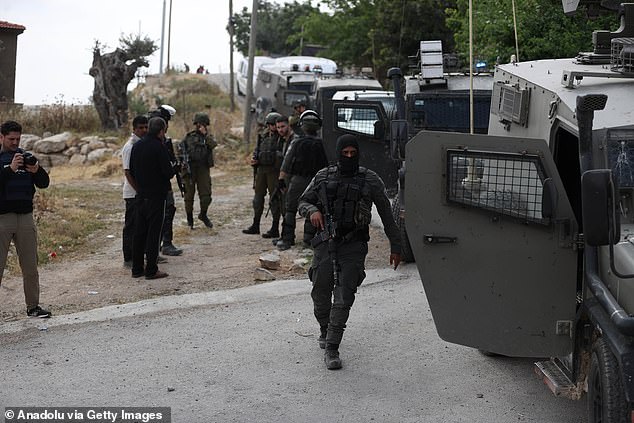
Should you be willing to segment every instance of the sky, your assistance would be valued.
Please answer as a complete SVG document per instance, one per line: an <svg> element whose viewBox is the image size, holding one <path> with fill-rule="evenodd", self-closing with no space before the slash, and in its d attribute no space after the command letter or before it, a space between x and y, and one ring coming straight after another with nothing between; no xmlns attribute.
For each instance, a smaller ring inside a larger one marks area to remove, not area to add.
<svg viewBox="0 0 634 423"><path fill-rule="evenodd" d="M169 12L170 0L110 0L106 1L86 0L0 0L0 20L25 26L26 30L18 36L15 101L28 105L49 104L63 102L67 104L87 104L92 93L94 80L88 73L92 63L92 49L97 39L107 47L101 53L108 53L119 47L119 36L140 33L155 41L158 47L161 43L161 26L164 1L167 7L166 20ZM170 65L182 68L186 62L193 73L201 64L212 73L229 73L229 38L225 28L229 17L229 0L172 0L172 23L170 49ZM142 69L151 74L159 73L160 50L149 58L150 66ZM245 7L250 10L253 0L233 0L234 13ZM167 29L165 35L163 65L167 66ZM241 56L237 52L234 56L234 71Z"/></svg>

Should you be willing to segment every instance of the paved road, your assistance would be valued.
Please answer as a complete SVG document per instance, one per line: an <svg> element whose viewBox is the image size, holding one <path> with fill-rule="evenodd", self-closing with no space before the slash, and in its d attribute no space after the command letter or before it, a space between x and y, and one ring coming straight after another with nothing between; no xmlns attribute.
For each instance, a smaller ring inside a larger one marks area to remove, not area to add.
<svg viewBox="0 0 634 423"><path fill-rule="evenodd" d="M316 340L317 330L312 314L308 281L279 281L237 290L169 297L45 320L29 320L0 324L0 410L7 405L58 406L170 406L174 422L470 422L503 422L578 423L584 421L584 403L555 398L533 374L531 360L484 357L475 350L448 344L438 338L414 265L408 265L396 272L389 269L370 272L353 309L341 352L345 367L338 371L326 371Z"/></svg>

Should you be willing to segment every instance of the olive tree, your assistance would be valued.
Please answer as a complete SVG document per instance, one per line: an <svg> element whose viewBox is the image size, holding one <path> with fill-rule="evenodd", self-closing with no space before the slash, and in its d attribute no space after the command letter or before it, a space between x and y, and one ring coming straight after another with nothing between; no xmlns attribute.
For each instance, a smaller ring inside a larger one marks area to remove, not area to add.
<svg viewBox="0 0 634 423"><path fill-rule="evenodd" d="M139 35L130 35L119 38L120 46L110 53L102 54L103 45L97 40L93 49L93 61L89 73L94 79L94 84L92 100L100 118L103 130L116 130L127 125L128 121L128 107L127 88L139 68L148 66L147 57L153 54L158 48L154 42L147 37L143 38Z"/></svg>

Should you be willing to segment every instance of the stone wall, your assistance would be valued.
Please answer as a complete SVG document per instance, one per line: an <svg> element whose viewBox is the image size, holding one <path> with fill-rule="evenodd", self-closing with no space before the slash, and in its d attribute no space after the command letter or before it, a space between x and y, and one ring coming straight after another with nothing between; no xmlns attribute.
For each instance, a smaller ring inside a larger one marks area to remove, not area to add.
<svg viewBox="0 0 634 423"><path fill-rule="evenodd" d="M120 148L118 144L118 138L114 137L87 136L82 138L78 138L70 132L65 132L44 138L30 134L22 134L19 147L34 154L44 168L48 168L66 164L78 165L95 163L104 160L120 153Z"/></svg>

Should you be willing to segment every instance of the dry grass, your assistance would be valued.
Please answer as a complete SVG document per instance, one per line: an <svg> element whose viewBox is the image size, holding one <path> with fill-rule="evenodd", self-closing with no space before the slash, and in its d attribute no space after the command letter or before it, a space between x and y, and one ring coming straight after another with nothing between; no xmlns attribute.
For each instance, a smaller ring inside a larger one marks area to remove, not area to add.
<svg viewBox="0 0 634 423"><path fill-rule="evenodd" d="M38 255L41 263L51 260L65 260L87 254L99 247L106 234L113 233L114 228L120 228L123 211L121 188L123 175L120 158L112 158L96 164L81 166L62 166L51 168L51 187L38 191L34 199L34 216L37 222L39 242ZM143 108L144 113L156 106L144 103L150 99L159 104L172 104L177 110L177 115L170 123L169 134L177 143L190 129L194 112L203 111L209 114L211 122L210 128L218 143L215 153L216 169L222 171L222 176L214 179L214 187L221 190L242 182L251 177L250 168L247 164L252 149L232 133L232 128L242 126L242 116L240 112L229 112L229 97L199 77L190 75L186 77L177 74L174 78L161 78L161 87L138 87L130 97L130 104ZM100 134L98 115L91 106L73 106L60 102L54 105L31 109L14 108L0 110L0 121L11 119L21 122L25 133L33 133L41 135L46 132L56 133L68 130L77 134ZM14 251L9 257L7 268L10 272L19 272ZM138 112L130 109L130 118ZM184 236L175 228L177 237Z"/></svg>
<svg viewBox="0 0 634 423"><path fill-rule="evenodd" d="M96 111L92 105L80 105L68 104L59 98L57 102L51 105L45 105L34 107L24 107L20 105L12 106L5 106L0 109L0 123L9 120L14 120L22 124L25 133L30 133L40 135L47 133L59 133L65 131L72 131L79 134L96 133L101 132L101 125Z"/></svg>

